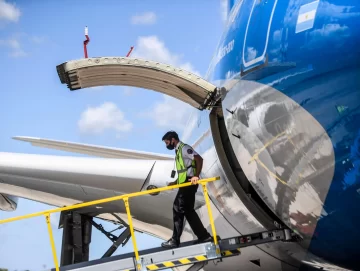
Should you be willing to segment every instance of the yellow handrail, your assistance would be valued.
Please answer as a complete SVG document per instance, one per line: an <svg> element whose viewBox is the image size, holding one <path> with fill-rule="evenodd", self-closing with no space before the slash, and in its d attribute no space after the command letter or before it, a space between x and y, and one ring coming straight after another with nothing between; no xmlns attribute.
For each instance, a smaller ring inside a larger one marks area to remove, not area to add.
<svg viewBox="0 0 360 271"><path fill-rule="evenodd" d="M57 271L58 271L58 262L56 253L55 242L54 242L52 230L50 222L50 214L48 213L44 216L46 217L46 221L49 235L50 239L51 246L53 255L54 263Z"/></svg>
<svg viewBox="0 0 360 271"><path fill-rule="evenodd" d="M38 212L26 215L0 220L0 224L2 224L25 219L43 215L45 216L49 234L56 271L59 271L59 268L53 236L50 224L50 214L52 213L65 211L72 210L95 205L114 201L122 199L124 201L127 214L128 218L128 223L133 243L135 256L137 262L137 266L140 271L140 260L139 253L137 247L132 220L129 203L129 198L134 197L165 191L188 186L193 185L189 182L183 184L170 186L149 190L138 192L117 196L107 198L64 207L60 208L51 209L46 211ZM205 200L207 207L209 215L209 219L212 231L215 246L217 247L216 252L219 253L217 236L214 223L210 205L206 183L218 180L221 178L219 177L214 177L210 178L204 179L198 181L198 184L201 184L203 189Z"/></svg>

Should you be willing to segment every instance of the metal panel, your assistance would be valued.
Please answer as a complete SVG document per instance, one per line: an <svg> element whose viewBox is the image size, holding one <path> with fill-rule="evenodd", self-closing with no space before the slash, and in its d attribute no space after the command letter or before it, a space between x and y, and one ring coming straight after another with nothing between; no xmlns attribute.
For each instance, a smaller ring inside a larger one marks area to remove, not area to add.
<svg viewBox="0 0 360 271"><path fill-rule="evenodd" d="M174 264L170 266L188 264L195 262L207 260L213 258L217 257L207 257L207 245L211 243L204 243L202 244L178 248L171 250L167 250L146 255L141 257L143 264L149 268L149 266L161 264L165 262L172 262ZM180 262L177 265L176 262ZM152 266L150 270L153 270Z"/></svg>
<svg viewBox="0 0 360 271"><path fill-rule="evenodd" d="M134 262L132 258L129 258L125 259L102 263L100 268L99 265L82 266L84 267L79 266L78 268L72 269L70 270L75 271L98 271L99 269L109 271L126 271L135 270L134 267Z"/></svg>
<svg viewBox="0 0 360 271"><path fill-rule="evenodd" d="M74 90L96 86L117 85L123 85L151 89L166 94L189 104L198 109L203 109L202 105L206 99L216 88L216 86L208 82L197 75L183 69L166 64L154 61L124 57L99 57L97 58L88 58L70 61L57 66L57 70L61 83L66 84L70 90Z"/></svg>
<svg viewBox="0 0 360 271"><path fill-rule="evenodd" d="M299 232L304 236L312 239L318 220L326 214L323 208L325 199L331 184L334 173L334 154L330 139L326 131L318 121L302 107L294 101L274 88L255 82L241 80L229 92L223 102L226 126L233 150L248 180L266 205L289 227ZM244 111L248 118L242 118L242 114L237 114L240 110ZM225 109L234 110L233 115ZM304 221L310 224L303 225Z"/></svg>

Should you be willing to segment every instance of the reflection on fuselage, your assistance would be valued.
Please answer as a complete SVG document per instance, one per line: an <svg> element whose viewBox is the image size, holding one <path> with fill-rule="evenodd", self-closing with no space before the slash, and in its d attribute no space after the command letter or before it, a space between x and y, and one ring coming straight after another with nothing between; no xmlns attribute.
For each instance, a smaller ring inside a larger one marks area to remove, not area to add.
<svg viewBox="0 0 360 271"><path fill-rule="evenodd" d="M230 110L225 112L227 131L237 158L248 179L261 197L266 203L281 219L287 225L297 231L304 237L311 238L316 225L316 219L310 219L311 226L303 227L304 217L319 218L323 209L323 205L333 177L334 167L334 155L329 137L320 124L305 110L285 95L269 86L265 87L261 84L252 81L242 80L230 90L223 102L223 107ZM322 191L318 196L314 191ZM320 184L321 187L313 188L312 187ZM240 138L233 136L240 134ZM301 220L297 221L298 216Z"/></svg>

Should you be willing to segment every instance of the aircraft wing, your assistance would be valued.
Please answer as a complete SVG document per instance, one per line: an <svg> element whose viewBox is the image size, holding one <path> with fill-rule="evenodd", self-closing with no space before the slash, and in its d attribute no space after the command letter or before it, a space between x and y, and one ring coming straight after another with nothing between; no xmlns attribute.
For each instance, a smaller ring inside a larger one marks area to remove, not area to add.
<svg viewBox="0 0 360 271"><path fill-rule="evenodd" d="M0 152L0 197L6 195L6 199L23 198L58 207L67 206L83 202L126 194L145 190L149 184L161 187L166 185L168 181L172 181L170 174L173 167L173 161L124 159L60 156ZM129 201L134 229L166 240L171 236L173 221L172 206L176 190L162 192L154 196L148 195L132 198ZM120 200L76 210L79 212L121 224L128 223L124 201ZM204 205L202 195L196 195L200 200L196 202L196 209ZM188 240L194 239L190 231L184 231L184 238ZM14 201L14 207L5 210L14 210L21 202ZM50 216L53 222L55 216L58 220L59 214ZM113 214L121 218L120 222ZM15 217L11 214L6 217ZM180 267L174 270L182 270Z"/></svg>
<svg viewBox="0 0 360 271"><path fill-rule="evenodd" d="M169 155L154 153L129 150L117 148L113 148L95 145L85 144L70 142L39 138L31 137L20 136L16 136L12 139L29 142L34 146L36 146L59 150L90 155L93 156L108 158L129 159L141 159L168 160L172 160L175 158L173 156Z"/></svg>
<svg viewBox="0 0 360 271"><path fill-rule="evenodd" d="M99 199L145 190L149 184L159 187L165 186L167 182L173 180L169 177L173 166L173 161L118 159L46 155L11 153L0 152L0 195L10 195L14 197L23 198L59 207ZM149 195L130 199L131 210L135 220L134 225L138 230L156 235L165 239L170 232L172 225L172 203L176 192L172 190L153 196ZM101 213L116 213L126 222L127 218L124 203L120 202L111 202L97 206L88 207L80 211L96 217ZM110 215L109 220L117 220Z"/></svg>

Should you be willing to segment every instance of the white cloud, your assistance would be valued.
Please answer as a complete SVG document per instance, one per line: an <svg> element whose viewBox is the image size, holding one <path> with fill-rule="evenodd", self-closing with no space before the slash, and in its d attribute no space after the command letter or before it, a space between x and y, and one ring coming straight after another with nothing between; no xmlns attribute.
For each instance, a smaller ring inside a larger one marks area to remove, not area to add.
<svg viewBox="0 0 360 271"><path fill-rule="evenodd" d="M279 42L281 41L282 31L283 30L276 30L275 32L274 30L273 38L274 42Z"/></svg>
<svg viewBox="0 0 360 271"><path fill-rule="evenodd" d="M136 25L139 24L147 24L145 25L153 24L155 23L157 18L155 13L153 12L145 12L141 14L137 14L131 17L131 23Z"/></svg>
<svg viewBox="0 0 360 271"><path fill-rule="evenodd" d="M197 71L196 71L190 62L185 62L182 60L182 56L171 52L165 45L163 41L162 41L156 36L142 36L138 38L132 57L142 58L160 62L172 65L179 67L199 75L201 74Z"/></svg>
<svg viewBox="0 0 360 271"><path fill-rule="evenodd" d="M46 40L46 38L42 36L31 36L30 39L33 43L37 44L41 44L45 42Z"/></svg>
<svg viewBox="0 0 360 271"><path fill-rule="evenodd" d="M27 55L25 51L22 48L20 43L18 39L14 38L10 38L5 40L0 40L0 46L5 46L11 49L10 50L9 56L12 57L23 57Z"/></svg>
<svg viewBox="0 0 360 271"><path fill-rule="evenodd" d="M126 87L128 86L122 88L122 90L124 95L127 96L131 96L133 94L134 88L132 87Z"/></svg>
<svg viewBox="0 0 360 271"><path fill-rule="evenodd" d="M187 123L191 112L192 107L189 105L181 101L167 95L163 95L163 100L156 102L152 108L145 112L142 112L140 115L146 118L152 119L158 127L165 128L171 128L177 130L182 130Z"/></svg>
<svg viewBox="0 0 360 271"><path fill-rule="evenodd" d="M288 25L293 22L292 21L297 19L298 12L297 14L296 10L301 4L300 5L301 0L290 0L287 6L288 6L286 11L285 14L284 21L285 25Z"/></svg>
<svg viewBox="0 0 360 271"><path fill-rule="evenodd" d="M325 24L321 29L317 29L311 32L310 35L313 37L318 37L316 38L323 37L328 37L332 35L333 35L337 37L342 37L346 32L349 29L348 26L344 25L345 26L341 26L338 24Z"/></svg>
<svg viewBox="0 0 360 271"><path fill-rule="evenodd" d="M106 102L101 105L97 107L88 107L82 114L80 119L78 123L79 130L83 133L94 134L98 134L102 133L106 130L114 130L118 133L117 136L122 132L128 132L133 128L133 124L129 121L125 119L123 112L113 103L109 102Z"/></svg>
<svg viewBox="0 0 360 271"><path fill-rule="evenodd" d="M360 16L360 12L355 12L357 7L353 6L344 6L336 5L332 4L327 1L323 1L325 2L322 2L322 7L319 11L319 13L327 18L331 18L331 21L338 21L338 19L347 19Z"/></svg>
<svg viewBox="0 0 360 271"><path fill-rule="evenodd" d="M316 49L323 48L329 44L332 44L332 47L339 49L345 45L346 39L350 34L349 28L345 25L341 26L340 24L325 24L322 28L313 30L309 34L310 38L306 45L307 48Z"/></svg>
<svg viewBox="0 0 360 271"><path fill-rule="evenodd" d="M53 228L53 229L57 229L59 225L60 217L60 213L58 212L56 213L52 213L50 216L50 223Z"/></svg>
<svg viewBox="0 0 360 271"><path fill-rule="evenodd" d="M246 52L245 57L247 62L251 61L255 59L257 55L257 51L256 49L252 47L248 47Z"/></svg>
<svg viewBox="0 0 360 271"><path fill-rule="evenodd" d="M167 95L163 95L163 99L155 104L152 108L139 114L141 116L152 119L158 127L169 128L180 130L184 128L188 120L192 107L185 103ZM199 75L201 74L194 68L190 62L184 61L182 55L173 53L166 47L165 43L156 36L146 36L144 37L139 37L137 41L137 46L135 46L133 57L137 57L157 61L179 67Z"/></svg>
<svg viewBox="0 0 360 271"><path fill-rule="evenodd" d="M99 91L104 89L104 86L95 86L93 87L88 87L87 89L91 91Z"/></svg>
<svg viewBox="0 0 360 271"><path fill-rule="evenodd" d="M0 20L8 21L13 22L18 22L18 21L20 17L21 13L19 9L15 7L15 4L12 4L8 3L4 0L0 0Z"/></svg>
<svg viewBox="0 0 360 271"><path fill-rule="evenodd" d="M3 46L9 48L10 50L8 55L15 58L20 57L24 57L29 55L29 52L25 52L25 50L23 50L22 44L27 42L31 42L37 45L43 44L43 43L47 42L47 38L43 36L37 36L31 35L23 32L19 32L17 33L13 33L9 38L5 39L0 39L0 46Z"/></svg>
<svg viewBox="0 0 360 271"><path fill-rule="evenodd" d="M183 130L182 139L183 142L186 142L190 140L190 136L191 137L194 130L198 124L199 120L199 117L198 112L192 111L192 113L188 115L188 120L186 124L183 128L187 128ZM191 119L190 117L191 115Z"/></svg>

